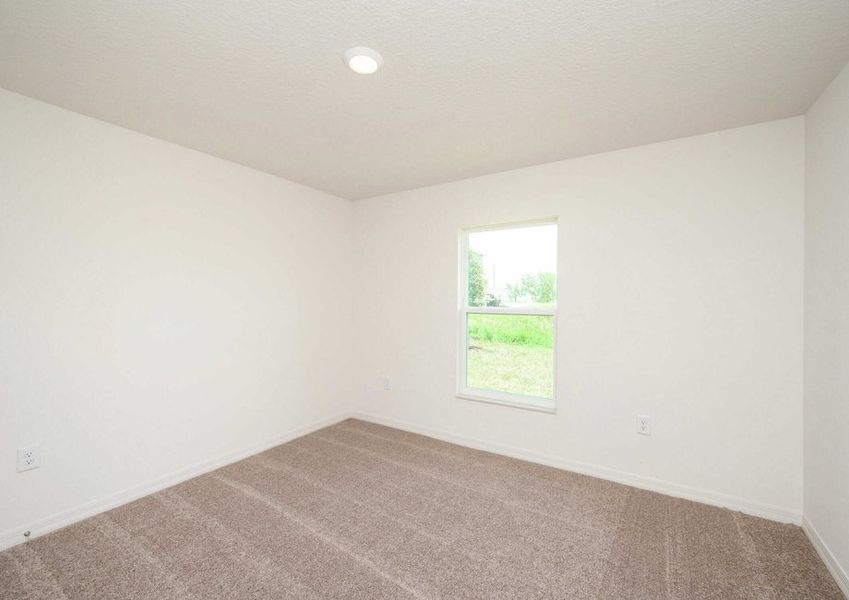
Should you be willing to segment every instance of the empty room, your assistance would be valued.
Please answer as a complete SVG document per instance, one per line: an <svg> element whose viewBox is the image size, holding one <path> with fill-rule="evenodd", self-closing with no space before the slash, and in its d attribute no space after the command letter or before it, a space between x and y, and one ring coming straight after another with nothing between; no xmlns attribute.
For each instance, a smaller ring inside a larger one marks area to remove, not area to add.
<svg viewBox="0 0 849 600"><path fill-rule="evenodd" d="M849 0L0 0L0 600L522 599L849 599Z"/></svg>

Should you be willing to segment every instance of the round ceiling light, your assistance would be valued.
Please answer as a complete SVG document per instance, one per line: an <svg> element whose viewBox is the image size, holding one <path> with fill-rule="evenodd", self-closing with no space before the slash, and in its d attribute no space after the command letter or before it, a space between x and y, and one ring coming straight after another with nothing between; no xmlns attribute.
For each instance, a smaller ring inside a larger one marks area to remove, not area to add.
<svg viewBox="0 0 849 600"><path fill-rule="evenodd" d="M371 74L377 71L383 64L383 58L378 52L370 48L364 47L354 47L345 51L344 55L345 61L350 68L355 72L359 74Z"/></svg>

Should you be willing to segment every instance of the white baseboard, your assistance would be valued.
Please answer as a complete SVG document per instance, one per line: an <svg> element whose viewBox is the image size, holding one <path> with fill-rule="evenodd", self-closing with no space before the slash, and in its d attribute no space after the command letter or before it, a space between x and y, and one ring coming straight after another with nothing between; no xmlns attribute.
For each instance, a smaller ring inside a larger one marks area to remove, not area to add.
<svg viewBox="0 0 849 600"><path fill-rule="evenodd" d="M730 509L751 515L786 523L801 524L801 515L795 511L726 494L704 490L620 471L601 466L563 459L558 457L500 444L486 442L446 432L419 426L389 418L363 413L353 413L353 417L362 420L420 434L463 446L494 453L587 475L663 494Z"/></svg>
<svg viewBox="0 0 849 600"><path fill-rule="evenodd" d="M844 595L849 599L849 574L839 563L814 526L809 520L807 516L803 516L802 523L802 527L817 552L834 578Z"/></svg>
<svg viewBox="0 0 849 600"><path fill-rule="evenodd" d="M202 474L209 472L312 432L339 422L352 416L346 413L302 427L270 440L247 447L189 467L149 482L61 512L57 514L0 533L0 551L90 517L96 515L172 486ZM23 537L26 531L30 532L29 538Z"/></svg>

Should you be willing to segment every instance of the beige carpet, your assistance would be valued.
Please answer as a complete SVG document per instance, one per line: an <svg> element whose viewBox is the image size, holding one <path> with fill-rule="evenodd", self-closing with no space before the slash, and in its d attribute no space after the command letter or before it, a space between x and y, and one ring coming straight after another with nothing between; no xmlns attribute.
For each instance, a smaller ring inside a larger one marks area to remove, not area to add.
<svg viewBox="0 0 849 600"><path fill-rule="evenodd" d="M1 553L0 598L8 599L115 599L442 598L521 599L544 598L746 598L843 598L800 528L478 451L355 420L347 421Z"/></svg>

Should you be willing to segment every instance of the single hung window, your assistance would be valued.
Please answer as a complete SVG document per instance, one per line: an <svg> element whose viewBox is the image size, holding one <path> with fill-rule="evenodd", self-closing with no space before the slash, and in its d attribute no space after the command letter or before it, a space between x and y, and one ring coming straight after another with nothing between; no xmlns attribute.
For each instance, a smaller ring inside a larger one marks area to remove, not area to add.
<svg viewBox="0 0 849 600"><path fill-rule="evenodd" d="M555 407L555 374L557 225L554 220L539 222L507 225L465 230L461 233L460 302L459 326L460 330L459 397L553 412Z"/></svg>

